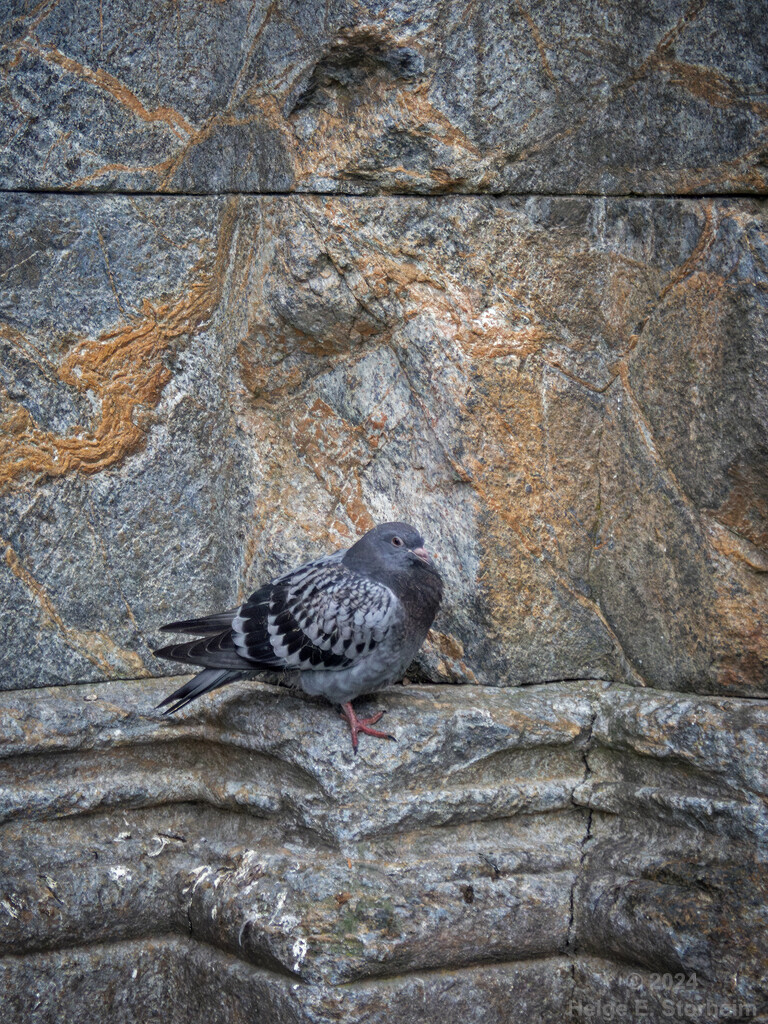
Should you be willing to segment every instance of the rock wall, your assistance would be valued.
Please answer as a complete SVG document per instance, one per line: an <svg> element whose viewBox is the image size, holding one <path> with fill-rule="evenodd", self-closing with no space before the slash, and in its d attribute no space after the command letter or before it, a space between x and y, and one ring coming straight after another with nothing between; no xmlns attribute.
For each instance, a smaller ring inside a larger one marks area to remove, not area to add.
<svg viewBox="0 0 768 1024"><path fill-rule="evenodd" d="M6 112L0 175L9 188L150 192L480 192L653 194L759 192L766 188L764 63L768 38L763 9L748 0L652 0L646 3L491 0L482 5L422 0L361 4L343 0L325 6L306 0L153 3L149 0L76 6L70 0L16 1L3 22Z"/></svg>
<svg viewBox="0 0 768 1024"><path fill-rule="evenodd" d="M3 22L0 140L0 612L4 626L0 704L2 986L12 1021L142 1021L497 1021L629 1019L768 1019L765 876L768 727L768 254L766 157L768 25L758 5L745 2L401 4L105 3L15 3ZM448 596L407 686L375 697L399 743L362 742L356 758L333 709L259 683L237 684L168 722L151 709L176 683L150 654L163 620L234 605L261 580L394 517L415 520L438 553Z"/></svg>

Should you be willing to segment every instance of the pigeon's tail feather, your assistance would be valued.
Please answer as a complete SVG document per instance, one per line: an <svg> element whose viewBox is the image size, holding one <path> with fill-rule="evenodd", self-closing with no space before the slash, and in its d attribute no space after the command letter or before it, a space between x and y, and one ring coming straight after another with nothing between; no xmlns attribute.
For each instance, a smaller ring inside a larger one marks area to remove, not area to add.
<svg viewBox="0 0 768 1024"><path fill-rule="evenodd" d="M172 644L154 651L154 656L211 668L247 669L254 670L253 666L239 655L233 643L231 632L212 634L193 641Z"/></svg>
<svg viewBox="0 0 768 1024"><path fill-rule="evenodd" d="M215 634L230 628L233 620L240 611L239 607L228 611L203 617L177 621L159 627L162 632L179 632L202 636Z"/></svg>
<svg viewBox="0 0 768 1024"><path fill-rule="evenodd" d="M202 695L230 683L246 677L250 673L237 670L206 668L191 679L157 705L156 708L166 708L164 714L171 715Z"/></svg>

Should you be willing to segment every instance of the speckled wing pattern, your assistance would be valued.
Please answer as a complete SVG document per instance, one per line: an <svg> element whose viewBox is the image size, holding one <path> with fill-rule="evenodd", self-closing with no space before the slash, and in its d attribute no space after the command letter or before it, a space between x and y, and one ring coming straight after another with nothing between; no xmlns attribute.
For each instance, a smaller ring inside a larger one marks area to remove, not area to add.
<svg viewBox="0 0 768 1024"><path fill-rule="evenodd" d="M232 636L237 653L243 658L261 665L305 671L349 668L367 657L400 625L403 613L401 604L390 589L349 569L334 555L307 564L271 582L252 595L232 621Z"/></svg>

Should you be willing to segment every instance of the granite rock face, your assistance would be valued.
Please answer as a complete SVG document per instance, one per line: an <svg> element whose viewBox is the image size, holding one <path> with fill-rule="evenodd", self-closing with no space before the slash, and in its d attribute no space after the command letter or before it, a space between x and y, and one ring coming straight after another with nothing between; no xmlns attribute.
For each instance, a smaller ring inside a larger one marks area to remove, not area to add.
<svg viewBox="0 0 768 1024"><path fill-rule="evenodd" d="M91 5L15 0L4 17L0 178L8 187L187 192L257 191L406 192L684 193L764 191L767 181L765 71L768 31L760 5L744 0L656 0L650 3L493 0L480 6L460 2L334 3L234 0L200 6L192 0L158 4L148 0Z"/></svg>
<svg viewBox="0 0 768 1024"><path fill-rule="evenodd" d="M412 518L439 553L450 593L423 663L429 679L501 685L596 678L709 693L765 694L768 675L767 601L768 318L765 210L756 200L422 199L10 197L3 203L0 259L6 267L0 322L4 349L3 526L6 685L25 686L163 673L150 654L153 630L165 619L232 606L270 575L353 539L378 520Z"/></svg>
<svg viewBox="0 0 768 1024"><path fill-rule="evenodd" d="M523 4L110 3L15 2L0 23L0 622L0 966L4 1021L232 1022L514 1022L613 1019L766 1019L768 682L768 228L765 208L768 26L759 5L742 2ZM440 557L447 599L407 684L360 703L383 710L397 744L362 737L357 758L334 709L260 681L233 685L167 720L151 708L180 683L152 655L162 621L234 606L265 578L353 540L377 520L413 519Z"/></svg>

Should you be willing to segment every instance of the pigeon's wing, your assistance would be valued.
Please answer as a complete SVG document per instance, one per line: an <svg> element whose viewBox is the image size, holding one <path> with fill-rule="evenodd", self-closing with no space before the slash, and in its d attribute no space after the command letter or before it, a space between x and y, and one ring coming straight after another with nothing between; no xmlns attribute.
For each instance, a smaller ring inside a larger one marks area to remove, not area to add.
<svg viewBox="0 0 768 1024"><path fill-rule="evenodd" d="M348 668L367 655L402 623L403 608L393 592L386 586L345 567L338 558L331 556L303 566L257 591L242 607L232 623L232 634L236 651L244 659L263 665L306 671Z"/></svg>
<svg viewBox="0 0 768 1024"><path fill-rule="evenodd" d="M171 644L154 651L155 656L198 666L248 670L253 671L257 669L276 671L289 667L284 659L276 654L268 639L268 612L274 588L307 575L309 571L320 571L323 567L338 564L346 551L341 550L295 569L265 585L252 595L245 604L229 611L197 618L177 621L161 627L163 631L185 632L197 635L200 639ZM252 655L243 657L241 648L234 643L237 633L233 621L243 614L244 609L248 609ZM267 641L259 646L259 640Z"/></svg>

